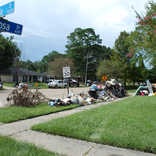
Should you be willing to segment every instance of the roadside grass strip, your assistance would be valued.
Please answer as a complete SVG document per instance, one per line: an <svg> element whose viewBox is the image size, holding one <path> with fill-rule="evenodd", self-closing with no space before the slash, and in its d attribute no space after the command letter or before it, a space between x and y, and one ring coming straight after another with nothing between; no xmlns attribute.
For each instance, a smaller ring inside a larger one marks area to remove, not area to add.
<svg viewBox="0 0 156 156"><path fill-rule="evenodd" d="M5 90L7 89L1 88L0 89L1 90Z"/></svg>
<svg viewBox="0 0 156 156"><path fill-rule="evenodd" d="M131 149L148 152L156 153L156 96L151 97L145 96L133 96L135 97L128 98L121 101L113 102L108 105L104 105L88 110L68 116L60 118L55 119L44 123L32 126L31 129L34 130L54 134L84 140L102 144L110 145L118 147Z"/></svg>
<svg viewBox="0 0 156 156"><path fill-rule="evenodd" d="M38 87L41 89L48 89L48 87L47 83L38 83ZM15 85L15 81L14 83L3 83L3 86L9 87L13 87ZM35 83L31 83L32 86L33 84L33 87L29 87L29 89L36 89ZM28 83L23 83L28 85L30 84Z"/></svg>
<svg viewBox="0 0 156 156"><path fill-rule="evenodd" d="M77 107L79 107L80 106L76 104L65 106L56 107L48 106L48 103L45 102L40 104L35 107L28 107L30 108L26 107L16 106L4 107L0 108L0 122L4 123L8 123L21 120L35 117L43 115L45 115L58 112L66 110L73 109Z"/></svg>
<svg viewBox="0 0 156 156"><path fill-rule="evenodd" d="M56 89L54 88L48 88L48 84L46 83L38 83L38 87L37 88L42 89ZM3 86L9 87L13 87L15 85L15 81L14 83L3 83ZM30 85L34 85L31 87L28 88L30 89L36 89L36 87L35 85L36 83L23 83L26 84L29 86ZM79 87L89 87L87 86L81 86L81 84ZM69 87L71 88L73 88L77 87L77 86L73 87ZM62 86L61 88L63 88Z"/></svg>
<svg viewBox="0 0 156 156"><path fill-rule="evenodd" d="M1 136L0 134L0 155L3 156L64 156L66 155L62 155L54 152L48 151L40 147L38 147L33 144L25 142L20 141L20 142L6 136Z"/></svg>
<svg viewBox="0 0 156 156"><path fill-rule="evenodd" d="M132 90L125 90L129 93L135 93L136 91L136 89Z"/></svg>

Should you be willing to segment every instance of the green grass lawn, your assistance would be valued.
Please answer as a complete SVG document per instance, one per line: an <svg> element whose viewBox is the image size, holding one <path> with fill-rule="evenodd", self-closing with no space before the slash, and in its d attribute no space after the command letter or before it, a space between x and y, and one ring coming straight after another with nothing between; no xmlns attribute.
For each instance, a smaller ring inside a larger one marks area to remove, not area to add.
<svg viewBox="0 0 156 156"><path fill-rule="evenodd" d="M136 91L136 89L132 89L134 90L125 90L129 93L135 93Z"/></svg>
<svg viewBox="0 0 156 156"><path fill-rule="evenodd" d="M38 147L33 144L32 144L25 142L20 142L14 139L10 138L6 136L1 136L0 134L0 155L3 156L64 156L57 153L45 150L45 149Z"/></svg>
<svg viewBox="0 0 156 156"><path fill-rule="evenodd" d="M14 83L5 83L4 81L3 86L9 87L13 87L15 85L15 81Z"/></svg>
<svg viewBox="0 0 156 156"><path fill-rule="evenodd" d="M29 107L31 108L16 106L4 107L0 108L0 122L5 123L13 122L16 121L39 116L48 114L57 112L71 109L78 107L80 106L76 104L65 106L56 107L48 106L48 103L42 103L40 104L35 107Z"/></svg>
<svg viewBox="0 0 156 156"><path fill-rule="evenodd" d="M47 83L38 83L38 87L41 89L48 89L48 87ZM3 83L3 86L9 87L13 87L15 85L15 81L14 83ZM31 83L33 85L33 87L28 87L31 89L36 89L35 83ZM24 83L29 85L30 83Z"/></svg>
<svg viewBox="0 0 156 156"><path fill-rule="evenodd" d="M48 84L46 83L38 83L39 90L40 89L48 89ZM9 87L13 87L15 85L15 81L14 83L3 83L3 86ZM35 83L31 83L33 85L33 87L29 87L29 89L36 89ZM78 86L81 87L89 87L87 86ZM30 83L24 83L29 85ZM77 87L76 85L74 88ZM74 87L69 87L72 88ZM53 89L52 87L51 89ZM63 87L62 86L62 88L63 88Z"/></svg>
<svg viewBox="0 0 156 156"><path fill-rule="evenodd" d="M106 105L101 106L65 117L56 119L40 124L32 126L31 129L34 130L70 137L84 140L93 142L115 146L125 148L135 149L148 152L156 153L156 143L155 145L156 139L156 96L151 97L145 96L137 96L129 98Z"/></svg>

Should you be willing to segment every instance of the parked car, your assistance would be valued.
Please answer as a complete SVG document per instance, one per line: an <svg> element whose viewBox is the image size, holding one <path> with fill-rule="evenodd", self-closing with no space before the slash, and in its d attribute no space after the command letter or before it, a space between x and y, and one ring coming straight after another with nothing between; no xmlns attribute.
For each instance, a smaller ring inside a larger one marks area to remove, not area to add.
<svg viewBox="0 0 156 156"><path fill-rule="evenodd" d="M77 85L77 81L73 79L68 80L70 81L70 85L72 86L76 86Z"/></svg>
<svg viewBox="0 0 156 156"><path fill-rule="evenodd" d="M69 82L69 86L76 86L77 85L78 87L79 82L74 79L66 79L64 80L66 83Z"/></svg>
<svg viewBox="0 0 156 156"><path fill-rule="evenodd" d="M47 83L49 83L54 81L54 79L51 79L49 78L44 81Z"/></svg>
<svg viewBox="0 0 156 156"><path fill-rule="evenodd" d="M3 84L4 83L0 82L0 88L3 88Z"/></svg>
<svg viewBox="0 0 156 156"><path fill-rule="evenodd" d="M52 82L48 83L48 87L51 88L57 88L60 87L58 88L62 87L66 88L67 87L67 83L63 80L55 80Z"/></svg>
<svg viewBox="0 0 156 156"><path fill-rule="evenodd" d="M147 85L146 82L140 82L140 86L146 86Z"/></svg>
<svg viewBox="0 0 156 156"><path fill-rule="evenodd" d="M87 81L87 86L91 86L93 82L94 81L88 80Z"/></svg>

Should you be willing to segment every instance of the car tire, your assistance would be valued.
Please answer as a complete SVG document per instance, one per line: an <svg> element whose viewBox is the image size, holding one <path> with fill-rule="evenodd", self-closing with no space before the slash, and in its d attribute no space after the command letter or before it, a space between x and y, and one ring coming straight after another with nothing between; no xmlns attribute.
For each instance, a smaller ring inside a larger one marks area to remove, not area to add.
<svg viewBox="0 0 156 156"><path fill-rule="evenodd" d="M56 86L55 84L55 88L58 88L57 84Z"/></svg>
<svg viewBox="0 0 156 156"><path fill-rule="evenodd" d="M68 86L66 85L63 87L66 88Z"/></svg>

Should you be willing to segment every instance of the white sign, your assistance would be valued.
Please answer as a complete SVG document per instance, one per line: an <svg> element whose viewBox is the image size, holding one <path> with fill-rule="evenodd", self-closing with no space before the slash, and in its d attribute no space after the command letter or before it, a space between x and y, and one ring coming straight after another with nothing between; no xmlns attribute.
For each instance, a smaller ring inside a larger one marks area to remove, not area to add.
<svg viewBox="0 0 156 156"><path fill-rule="evenodd" d="M70 67L63 67L63 78L67 78L71 77L70 72Z"/></svg>
<svg viewBox="0 0 156 156"><path fill-rule="evenodd" d="M149 92L152 93L153 93L152 85L151 84L149 80L147 80L147 84Z"/></svg>

